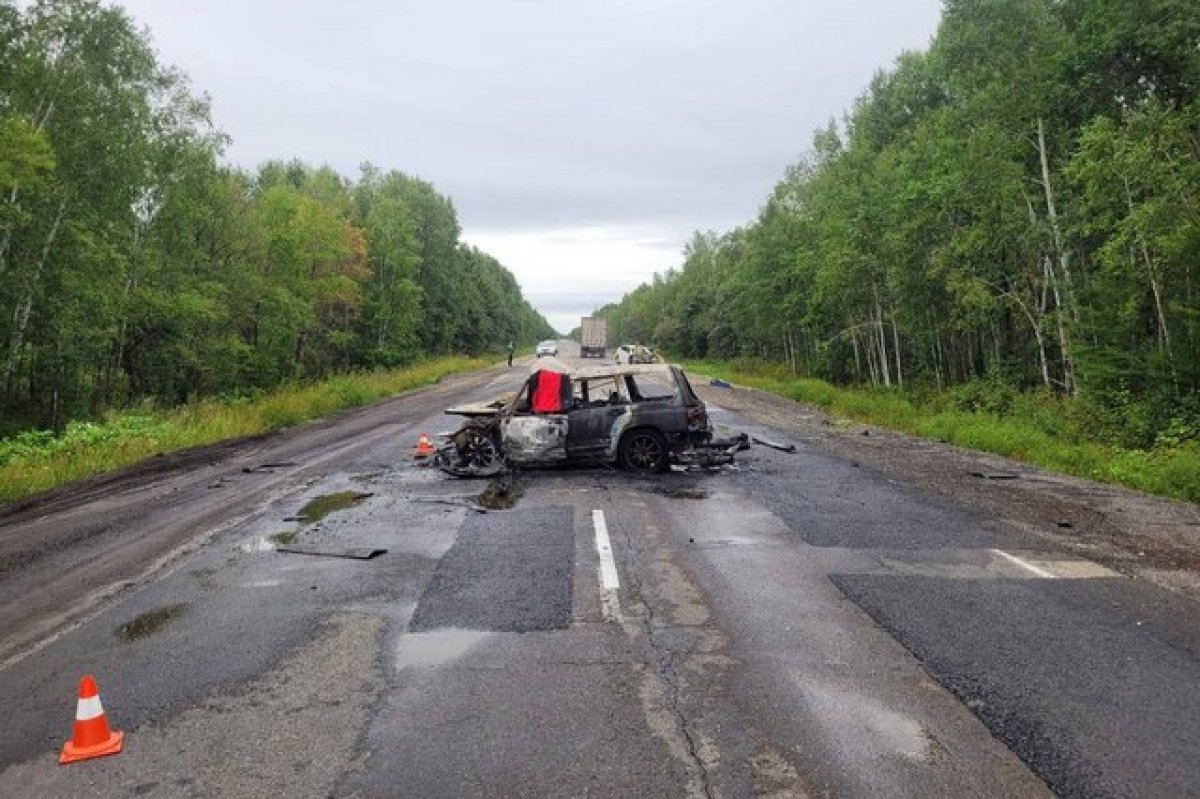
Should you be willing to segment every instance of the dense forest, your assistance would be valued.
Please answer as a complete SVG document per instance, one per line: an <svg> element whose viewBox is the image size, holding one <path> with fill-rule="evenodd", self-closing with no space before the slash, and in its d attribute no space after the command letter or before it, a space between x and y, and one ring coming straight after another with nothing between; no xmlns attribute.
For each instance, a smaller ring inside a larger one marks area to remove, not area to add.
<svg viewBox="0 0 1200 799"><path fill-rule="evenodd" d="M1200 4L1190 0L946 0L938 32L927 52L908 52L875 78L845 117L816 132L809 152L787 171L752 222L729 232L698 232L685 249L683 264L602 310L616 339L653 343L680 357L749 357L788 363L793 371L842 383L930 391L983 382L1080 398L1119 421L1132 445L1153 444L1156 437L1200 437L1200 24Z"/></svg>
<svg viewBox="0 0 1200 799"><path fill-rule="evenodd" d="M59 428L68 420L147 400L169 405L198 396L236 395L335 373L403 365L425 355L453 352L473 354L554 334L547 322L525 301L513 276L492 257L463 243L453 205L426 181L366 164L356 180L297 162L269 162L252 174L220 164L226 138L211 125L206 99L192 92L186 76L159 63L150 42L121 9L86 0L40 0L24 7L0 0L0 435L31 426Z"/></svg>

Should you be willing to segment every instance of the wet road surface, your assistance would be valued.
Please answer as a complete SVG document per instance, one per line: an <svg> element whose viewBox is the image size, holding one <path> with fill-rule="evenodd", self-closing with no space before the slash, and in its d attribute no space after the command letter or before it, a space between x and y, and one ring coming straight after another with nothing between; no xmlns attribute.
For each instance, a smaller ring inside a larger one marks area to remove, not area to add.
<svg viewBox="0 0 1200 799"><path fill-rule="evenodd" d="M472 500L485 486L414 466L409 454L419 434L453 427L439 409L452 402L490 398L520 381L523 366L462 378L329 425L316 426L108 496L99 507L83 503L0 519L0 546L15 552L46 535L62 544L0 574L5 657L0 692L6 727L0 739L0 795L473 796L1180 796L1200 793L1200 632L1194 599L1112 570L1044 537L803 444L792 454L759 447L740 455L738 469L639 477L605 468L525 473L514 508L482 512ZM94 672L112 725L127 732L125 753L61 768L56 755L71 727L78 678ZM344 491L361 497L318 521L294 520L307 502ZM787 434L709 405L716 422L778 440ZM281 543L319 550L386 549L371 560L281 553ZM240 468L265 462L293 464L247 473Z"/></svg>

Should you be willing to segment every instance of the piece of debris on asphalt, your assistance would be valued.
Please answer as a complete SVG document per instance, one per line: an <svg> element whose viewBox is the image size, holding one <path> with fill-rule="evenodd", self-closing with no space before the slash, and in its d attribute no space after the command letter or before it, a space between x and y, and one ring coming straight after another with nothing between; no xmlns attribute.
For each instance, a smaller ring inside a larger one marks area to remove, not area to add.
<svg viewBox="0 0 1200 799"><path fill-rule="evenodd" d="M718 449L736 451L742 451L749 450L751 438L748 434L741 432L734 435L715 439L710 442L710 447Z"/></svg>
<svg viewBox="0 0 1200 799"><path fill-rule="evenodd" d="M513 507L524 493L514 473L507 473L494 478L483 492L477 497L477 502L485 508L495 510L507 510Z"/></svg>
<svg viewBox="0 0 1200 799"><path fill-rule="evenodd" d="M1008 472L994 472L972 471L968 473L974 477L991 480L1001 480L1018 479L1020 474Z"/></svg>
<svg viewBox="0 0 1200 799"><path fill-rule="evenodd" d="M300 465L296 462L282 461L280 462L267 462L260 464L258 468L262 469L285 468L294 467Z"/></svg>
<svg viewBox="0 0 1200 799"><path fill-rule="evenodd" d="M334 548L311 546L302 546L291 545L278 547L276 551L281 553L310 555L316 556L364 560L369 560L386 553L387 549L366 547Z"/></svg>
<svg viewBox="0 0 1200 799"><path fill-rule="evenodd" d="M1069 521L1059 521L1055 524L1060 528L1073 528L1073 523Z"/></svg>
<svg viewBox="0 0 1200 799"><path fill-rule="evenodd" d="M481 507L473 501L474 497L450 496L446 497L432 496L411 496L408 501L417 503L440 504L455 507L462 507L482 514L487 512L486 508Z"/></svg>
<svg viewBox="0 0 1200 799"><path fill-rule="evenodd" d="M186 602L169 605L141 614L130 621L115 628L114 635L128 642L146 637L156 632L181 615L187 607Z"/></svg>
<svg viewBox="0 0 1200 799"><path fill-rule="evenodd" d="M273 473L273 469L262 467L264 466L257 466L255 467L243 467L240 472L247 474L269 474Z"/></svg>
<svg viewBox="0 0 1200 799"><path fill-rule="evenodd" d="M769 447L780 451L792 453L796 451L796 447L793 443L783 444L756 436L751 436L751 440L755 443Z"/></svg>
<svg viewBox="0 0 1200 799"><path fill-rule="evenodd" d="M863 429L860 434L860 435L865 436L870 436L870 430L868 429Z"/></svg>
<svg viewBox="0 0 1200 799"><path fill-rule="evenodd" d="M373 493L366 492L344 491L316 497L304 505L296 516L285 518L285 521L299 521L311 523L320 520L330 513L350 507L372 496Z"/></svg>
<svg viewBox="0 0 1200 799"><path fill-rule="evenodd" d="M716 387L726 388L730 388L731 384L728 382L719 378L712 378L710 381L710 385Z"/></svg>

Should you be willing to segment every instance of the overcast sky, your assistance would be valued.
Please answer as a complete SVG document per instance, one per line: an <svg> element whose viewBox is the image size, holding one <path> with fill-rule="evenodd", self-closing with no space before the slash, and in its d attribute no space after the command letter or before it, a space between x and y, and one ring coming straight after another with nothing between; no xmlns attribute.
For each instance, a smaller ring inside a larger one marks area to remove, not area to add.
<svg viewBox="0 0 1200 799"><path fill-rule="evenodd" d="M162 59L189 73L197 90L211 94L216 124L234 138L227 159L251 170L266 159L297 157L314 165L329 164L352 178L363 161L420 176L454 199L466 240L493 254L515 273L530 301L563 333L578 324L579 317L679 262L681 247L694 229L725 229L750 220L786 167L808 149L813 130L848 109L876 71L889 66L904 49L925 49L936 29L941 0L343 0L119 0L139 24L148 26Z"/></svg>

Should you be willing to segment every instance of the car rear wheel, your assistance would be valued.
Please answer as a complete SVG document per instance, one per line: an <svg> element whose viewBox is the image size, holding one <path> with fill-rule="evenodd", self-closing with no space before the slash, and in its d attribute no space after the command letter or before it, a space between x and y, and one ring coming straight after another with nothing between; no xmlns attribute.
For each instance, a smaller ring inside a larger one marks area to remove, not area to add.
<svg viewBox="0 0 1200 799"><path fill-rule="evenodd" d="M653 429L639 429L627 433L623 438L619 447L618 460L621 466L630 471L645 474L663 472L668 468L669 462L667 444L663 436Z"/></svg>

